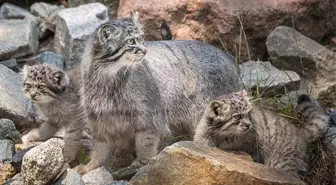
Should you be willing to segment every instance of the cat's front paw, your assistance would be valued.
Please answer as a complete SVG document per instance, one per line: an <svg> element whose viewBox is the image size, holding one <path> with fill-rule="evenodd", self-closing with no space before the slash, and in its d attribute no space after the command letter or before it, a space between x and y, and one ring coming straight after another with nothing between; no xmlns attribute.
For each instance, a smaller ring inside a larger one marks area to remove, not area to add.
<svg viewBox="0 0 336 185"><path fill-rule="evenodd" d="M140 168L148 164L149 163L149 159L135 159L130 166L132 167L139 168Z"/></svg>
<svg viewBox="0 0 336 185"><path fill-rule="evenodd" d="M73 149L71 149L67 147L65 147L63 151L64 162L66 163L70 163L69 164L75 160L76 159L77 151Z"/></svg>
<svg viewBox="0 0 336 185"><path fill-rule="evenodd" d="M86 165L81 164L74 168L74 169L77 173L81 175L81 176L85 174L89 171Z"/></svg>
<svg viewBox="0 0 336 185"><path fill-rule="evenodd" d="M29 143L30 142L35 141L39 139L39 134L37 129L34 129L30 131L21 138L24 146L26 149Z"/></svg>

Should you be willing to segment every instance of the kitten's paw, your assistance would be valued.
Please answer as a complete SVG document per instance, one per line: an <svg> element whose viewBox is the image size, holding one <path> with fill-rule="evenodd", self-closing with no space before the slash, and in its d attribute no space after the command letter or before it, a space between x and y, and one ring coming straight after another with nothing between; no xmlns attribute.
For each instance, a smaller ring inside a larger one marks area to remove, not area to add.
<svg viewBox="0 0 336 185"><path fill-rule="evenodd" d="M21 140L22 139L24 147L27 148L27 147L29 143L30 142L35 141L39 139L38 129L34 129L32 130L23 136L22 136Z"/></svg>
<svg viewBox="0 0 336 185"><path fill-rule="evenodd" d="M130 166L137 168L140 168L148 164L149 162L149 160L147 159L135 159Z"/></svg>
<svg viewBox="0 0 336 185"><path fill-rule="evenodd" d="M76 158L76 156L77 152L66 147L65 147L63 151L64 162L66 163L70 163L69 164L75 160Z"/></svg>
<svg viewBox="0 0 336 185"><path fill-rule="evenodd" d="M88 170L86 165L79 164L81 165L79 165L73 169L81 175L81 176L87 173L89 170Z"/></svg>

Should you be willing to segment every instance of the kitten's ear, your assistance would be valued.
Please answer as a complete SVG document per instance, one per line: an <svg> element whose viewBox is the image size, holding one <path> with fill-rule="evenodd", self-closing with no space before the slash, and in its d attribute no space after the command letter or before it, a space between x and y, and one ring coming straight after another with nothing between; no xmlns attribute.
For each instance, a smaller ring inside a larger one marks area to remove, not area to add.
<svg viewBox="0 0 336 185"><path fill-rule="evenodd" d="M248 92L244 89L238 92L242 98L243 98L247 105L247 106L249 109L253 107L252 106L250 102L251 97L250 97Z"/></svg>
<svg viewBox="0 0 336 185"><path fill-rule="evenodd" d="M99 40L100 44L104 44L105 43L112 38L118 35L120 35L120 32L119 32L117 27L111 24L108 24L101 26L102 27L98 30L97 35L97 36Z"/></svg>
<svg viewBox="0 0 336 185"><path fill-rule="evenodd" d="M215 100L210 102L210 111L216 116L218 116L223 115L229 112L230 110L230 104L228 102L224 101L221 101Z"/></svg>
<svg viewBox="0 0 336 185"><path fill-rule="evenodd" d="M22 77L22 79L26 79L27 76L30 69L31 68L27 65L24 65L24 66L21 72L20 73Z"/></svg>
<svg viewBox="0 0 336 185"><path fill-rule="evenodd" d="M57 70L51 73L51 79L53 83L58 85L61 89L68 86L70 82L69 81L68 75L63 71L59 70Z"/></svg>
<svg viewBox="0 0 336 185"><path fill-rule="evenodd" d="M131 17L132 21L137 28L141 31L142 31L143 27L143 26L140 22L140 16L138 11L134 11L136 12L131 12Z"/></svg>
<svg viewBox="0 0 336 185"><path fill-rule="evenodd" d="M137 11L133 12L131 12L131 16L133 23L136 23L134 24L139 23L140 20L138 19L140 19L139 12Z"/></svg>
<svg viewBox="0 0 336 185"><path fill-rule="evenodd" d="M245 97L249 97L249 96L248 92L244 89L238 92L240 95L240 96Z"/></svg>

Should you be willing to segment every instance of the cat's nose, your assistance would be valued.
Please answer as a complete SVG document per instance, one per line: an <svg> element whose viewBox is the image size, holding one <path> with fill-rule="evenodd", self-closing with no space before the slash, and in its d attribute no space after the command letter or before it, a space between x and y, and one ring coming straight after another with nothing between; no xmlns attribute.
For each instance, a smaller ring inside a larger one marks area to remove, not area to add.
<svg viewBox="0 0 336 185"><path fill-rule="evenodd" d="M37 95L37 93L33 92L35 93L31 93L30 95L33 100Z"/></svg>

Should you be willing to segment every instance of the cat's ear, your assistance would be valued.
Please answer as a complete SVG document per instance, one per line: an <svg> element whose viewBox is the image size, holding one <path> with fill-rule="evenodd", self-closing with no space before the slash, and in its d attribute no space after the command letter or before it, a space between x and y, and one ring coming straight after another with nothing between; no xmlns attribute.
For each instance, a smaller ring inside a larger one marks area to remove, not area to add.
<svg viewBox="0 0 336 185"><path fill-rule="evenodd" d="M105 43L109 40L114 38L115 37L120 35L120 32L117 27L111 24L104 24L106 25L102 25L97 32L97 36L99 40L100 44L104 44Z"/></svg>
<svg viewBox="0 0 336 185"><path fill-rule="evenodd" d="M230 105L229 103L225 101L214 100L210 102L210 107L209 107L212 114L216 116L219 116L224 115L230 112Z"/></svg>
<svg viewBox="0 0 336 185"><path fill-rule="evenodd" d="M244 89L238 92L240 95L244 100L246 102L247 108L251 109L252 107L250 100L251 98L249 95L248 91L247 91Z"/></svg>
<svg viewBox="0 0 336 185"><path fill-rule="evenodd" d="M21 70L20 74L22 77L22 79L26 79L29 72L30 68L28 65L24 65L22 71Z"/></svg>
<svg viewBox="0 0 336 185"><path fill-rule="evenodd" d="M68 86L70 82L69 81L68 75L63 71L61 70L56 70L52 72L50 78L51 79L53 84L57 85L60 89L62 89Z"/></svg>
<svg viewBox="0 0 336 185"><path fill-rule="evenodd" d="M138 11L134 11L136 12L131 12L131 18L134 25L141 31L143 30L143 26L140 21L140 16Z"/></svg>

